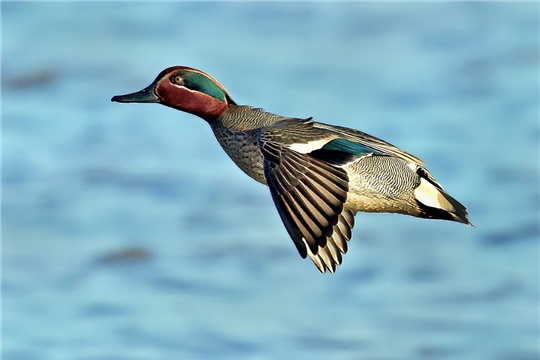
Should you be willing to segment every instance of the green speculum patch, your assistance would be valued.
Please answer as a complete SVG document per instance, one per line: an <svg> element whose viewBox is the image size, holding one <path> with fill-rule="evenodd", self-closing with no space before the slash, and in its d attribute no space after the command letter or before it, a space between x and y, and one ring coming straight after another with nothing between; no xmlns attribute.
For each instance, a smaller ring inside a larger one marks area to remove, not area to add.
<svg viewBox="0 0 540 360"><path fill-rule="evenodd" d="M353 161L356 159L369 153L378 153L376 150L358 143L341 138L337 138L330 141L321 148L310 152L309 155L318 159L332 164L343 165Z"/></svg>
<svg viewBox="0 0 540 360"><path fill-rule="evenodd" d="M215 98L223 102L226 102L226 97L224 91L214 82L205 76L201 74L193 72L184 72L182 76L184 80L184 86L192 90L199 91Z"/></svg>
<svg viewBox="0 0 540 360"><path fill-rule="evenodd" d="M362 156L368 153L379 153L371 148L367 146L355 142L340 138L332 140L323 146L322 149L327 150L334 151L338 151L358 156Z"/></svg>

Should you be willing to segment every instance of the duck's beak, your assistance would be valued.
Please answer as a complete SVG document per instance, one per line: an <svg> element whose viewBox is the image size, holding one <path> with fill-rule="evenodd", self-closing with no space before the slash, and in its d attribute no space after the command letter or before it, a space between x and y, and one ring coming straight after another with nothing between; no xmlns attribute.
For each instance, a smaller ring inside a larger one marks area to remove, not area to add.
<svg viewBox="0 0 540 360"><path fill-rule="evenodd" d="M112 97L111 101L116 102L125 103L129 103L133 102L138 103L159 103L160 101L156 94L154 90L155 88L155 84L151 84L151 85L140 91L134 93L123 95L117 95Z"/></svg>

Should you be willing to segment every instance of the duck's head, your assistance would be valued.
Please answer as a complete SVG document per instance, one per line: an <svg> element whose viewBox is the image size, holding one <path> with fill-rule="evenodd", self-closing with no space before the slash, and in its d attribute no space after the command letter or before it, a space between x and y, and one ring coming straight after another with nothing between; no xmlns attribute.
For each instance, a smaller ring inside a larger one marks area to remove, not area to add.
<svg viewBox="0 0 540 360"><path fill-rule="evenodd" d="M110 101L128 103L132 102L141 103L158 103L189 113L196 115L210 122L214 121L221 116L229 106L236 104L232 98L221 84L209 75L199 70L193 68L182 66L175 66L163 70L149 86L140 91L130 94L114 96Z"/></svg>

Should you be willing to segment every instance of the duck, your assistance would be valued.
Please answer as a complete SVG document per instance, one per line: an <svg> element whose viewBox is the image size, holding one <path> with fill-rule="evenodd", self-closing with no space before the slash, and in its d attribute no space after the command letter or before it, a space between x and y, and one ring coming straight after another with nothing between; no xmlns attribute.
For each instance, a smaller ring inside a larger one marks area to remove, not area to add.
<svg viewBox="0 0 540 360"><path fill-rule="evenodd" d="M162 71L148 87L136 92L112 97L111 101L122 103L156 103L200 117L209 124L219 144L237 166L252 179L267 186L281 220L302 258L310 258L321 273L335 272L348 248L347 242L351 239L356 212L396 213L421 218L447 220L471 225L466 207L449 195L427 170L422 160L381 139L354 129L315 121L312 117L302 118L282 116L265 111L261 108L237 104L224 86L207 73L188 66L173 66Z"/></svg>

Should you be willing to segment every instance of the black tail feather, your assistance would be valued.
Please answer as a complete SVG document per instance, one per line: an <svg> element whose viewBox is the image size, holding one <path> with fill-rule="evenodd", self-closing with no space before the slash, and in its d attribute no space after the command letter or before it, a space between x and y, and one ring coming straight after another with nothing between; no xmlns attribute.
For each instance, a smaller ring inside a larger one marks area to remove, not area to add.
<svg viewBox="0 0 540 360"><path fill-rule="evenodd" d="M463 223L467 225L472 225L468 218L468 213L466 207L449 195L442 191L440 192L451 205L452 205L453 209L451 210L446 210L432 207L428 206L417 200L417 203L421 211L420 213L420 217L434 219L438 219L454 221Z"/></svg>

